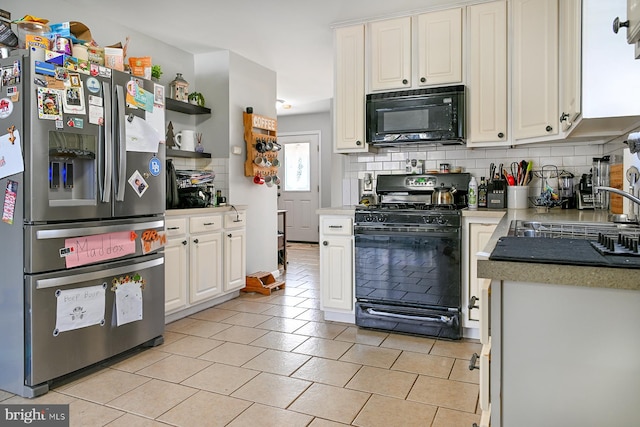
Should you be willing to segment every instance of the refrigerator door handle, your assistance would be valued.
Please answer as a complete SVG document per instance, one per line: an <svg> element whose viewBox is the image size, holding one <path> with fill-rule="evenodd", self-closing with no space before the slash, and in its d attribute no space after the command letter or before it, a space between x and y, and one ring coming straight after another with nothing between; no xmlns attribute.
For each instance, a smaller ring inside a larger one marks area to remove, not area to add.
<svg viewBox="0 0 640 427"><path fill-rule="evenodd" d="M111 88L108 82L103 82L104 110L107 112L104 116L104 148L105 156L103 164L104 169L102 201L109 204L112 185L113 161L113 143L112 136L111 107Z"/></svg>
<svg viewBox="0 0 640 427"><path fill-rule="evenodd" d="M164 264L164 256L156 259L124 266L91 272L72 275L67 275L62 277L45 279L40 279L35 281L36 289L43 289L74 284L103 279L113 276L129 273L133 271L146 269Z"/></svg>
<svg viewBox="0 0 640 427"><path fill-rule="evenodd" d="M158 220L156 221L151 221L138 223L106 226L75 228L62 229L42 230L36 231L36 239L39 240L63 238L104 234L113 232L132 231L142 231L155 228L164 228L164 220Z"/></svg>
<svg viewBox="0 0 640 427"><path fill-rule="evenodd" d="M117 84L116 89L116 112L115 117L118 133L117 138L118 156L119 154L118 168L117 172L118 184L117 190L115 195L115 199L118 203L124 201L124 197L126 180L126 147L125 116L125 95L123 86Z"/></svg>

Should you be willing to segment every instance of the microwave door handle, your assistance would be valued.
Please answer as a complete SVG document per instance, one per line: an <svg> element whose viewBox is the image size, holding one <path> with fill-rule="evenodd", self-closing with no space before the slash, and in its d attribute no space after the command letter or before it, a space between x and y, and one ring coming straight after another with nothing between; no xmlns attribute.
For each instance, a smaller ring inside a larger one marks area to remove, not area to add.
<svg viewBox="0 0 640 427"><path fill-rule="evenodd" d="M113 160L112 115L111 105L112 107L111 88L109 82L103 82L102 88L104 99L104 117L103 132L100 134L104 136L104 141L101 142L104 144L104 160L102 164L104 171L102 179L103 179L102 202L106 203L110 203L110 198L112 186Z"/></svg>
<svg viewBox="0 0 640 427"><path fill-rule="evenodd" d="M117 136L116 138L118 150L118 154L117 185L118 185L115 196L115 199L118 203L124 201L124 196L126 180L125 178L126 170L126 144L125 121L125 98L123 85L116 85L116 115L115 119L117 127Z"/></svg>

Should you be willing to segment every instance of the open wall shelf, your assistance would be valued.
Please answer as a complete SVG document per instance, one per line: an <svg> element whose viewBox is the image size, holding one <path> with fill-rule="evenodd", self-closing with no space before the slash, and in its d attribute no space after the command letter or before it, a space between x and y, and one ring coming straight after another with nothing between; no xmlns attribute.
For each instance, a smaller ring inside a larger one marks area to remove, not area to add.
<svg viewBox="0 0 640 427"><path fill-rule="evenodd" d="M175 100L171 98L165 98L166 109L169 110L192 115L211 114L211 108L203 107L185 102Z"/></svg>

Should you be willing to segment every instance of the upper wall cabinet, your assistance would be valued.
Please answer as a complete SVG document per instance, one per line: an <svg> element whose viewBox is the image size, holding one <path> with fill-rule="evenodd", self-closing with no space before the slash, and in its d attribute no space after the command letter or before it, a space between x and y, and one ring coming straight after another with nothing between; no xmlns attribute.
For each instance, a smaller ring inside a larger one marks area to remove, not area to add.
<svg viewBox="0 0 640 427"><path fill-rule="evenodd" d="M513 69L512 101L513 105L513 139L536 138L557 135L559 126L558 103L559 80L558 75L558 0L513 0Z"/></svg>
<svg viewBox="0 0 640 427"><path fill-rule="evenodd" d="M368 145L365 141L365 74L364 70L365 54L365 25L357 25L335 29L335 42L334 117L334 151L340 153L360 152L367 151Z"/></svg>
<svg viewBox="0 0 640 427"><path fill-rule="evenodd" d="M560 4L559 17L559 43L560 99L559 99L561 131L565 132L571 129L581 112L581 86L582 82L581 73L582 51L581 37L582 21L582 0L561 0Z"/></svg>
<svg viewBox="0 0 640 427"><path fill-rule="evenodd" d="M462 8L457 8L443 11L422 14L417 17L418 29L417 40L418 86L458 83L462 81Z"/></svg>
<svg viewBox="0 0 640 427"><path fill-rule="evenodd" d="M507 87L507 10L506 0L468 6L467 11L468 35L467 104L467 124L468 136L467 143L470 147L477 143L505 142L508 138Z"/></svg>
<svg viewBox="0 0 640 427"><path fill-rule="evenodd" d="M411 88L411 17L404 17L395 19L374 22L370 24L370 86L372 91Z"/></svg>
<svg viewBox="0 0 640 427"><path fill-rule="evenodd" d="M370 55L369 68L369 83L370 91L405 89L414 87L460 83L462 79L462 8L426 13L413 17L405 17L369 23L369 51ZM412 40L416 41L414 50Z"/></svg>
<svg viewBox="0 0 640 427"><path fill-rule="evenodd" d="M625 43L623 34L614 34L611 24L616 17L624 17L628 3L624 0L582 0L582 26L580 35L582 44L581 73L581 93L582 99L581 114L569 130L568 138L599 138L607 141L624 135L640 126L640 84L640 60L634 60L634 46Z"/></svg>

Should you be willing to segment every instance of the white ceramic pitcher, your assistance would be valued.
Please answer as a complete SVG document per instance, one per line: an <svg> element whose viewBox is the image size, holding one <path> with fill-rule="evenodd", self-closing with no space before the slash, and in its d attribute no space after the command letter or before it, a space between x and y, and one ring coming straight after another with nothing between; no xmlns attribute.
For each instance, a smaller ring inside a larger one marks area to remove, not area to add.
<svg viewBox="0 0 640 427"><path fill-rule="evenodd" d="M174 135L174 141L177 146L182 150L187 151L195 151L195 132L191 130L184 130Z"/></svg>

